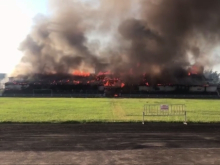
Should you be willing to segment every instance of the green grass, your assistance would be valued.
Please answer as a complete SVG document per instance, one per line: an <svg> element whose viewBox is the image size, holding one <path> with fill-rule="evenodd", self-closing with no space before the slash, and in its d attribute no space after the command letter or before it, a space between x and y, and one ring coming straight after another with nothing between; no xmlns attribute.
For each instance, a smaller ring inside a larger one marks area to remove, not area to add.
<svg viewBox="0 0 220 165"><path fill-rule="evenodd" d="M141 122L142 118L142 113L144 104L185 104L187 111L187 118L188 122L220 122L220 100L204 100L182 99L106 99L108 98L102 99L64 98L0 98L0 123L6 122L27 123L25 122L35 123L50 122L54 123L71 122ZM182 122L184 118L183 116L179 117L176 116L172 117L147 117L147 121L164 122Z"/></svg>

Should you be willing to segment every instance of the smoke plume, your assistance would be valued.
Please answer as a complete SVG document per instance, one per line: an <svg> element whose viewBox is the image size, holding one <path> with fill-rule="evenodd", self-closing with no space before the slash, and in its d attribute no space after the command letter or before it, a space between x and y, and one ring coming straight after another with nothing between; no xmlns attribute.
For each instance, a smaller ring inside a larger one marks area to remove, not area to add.
<svg viewBox="0 0 220 165"><path fill-rule="evenodd" d="M62 0L49 0L50 12L49 16L39 15L34 18L34 24L31 32L21 44L20 49L24 54L19 65L15 68L14 75L25 74L25 75L38 73L45 74L54 74L71 73L75 70L90 71L96 70L97 71L109 70L114 73L147 74L165 79L177 79L188 72L186 69L192 61L205 67L211 67L216 63L210 57L213 51L218 45L220 41L220 0L119 0L106 0L82 2L71 0L65 0L65 4Z"/></svg>

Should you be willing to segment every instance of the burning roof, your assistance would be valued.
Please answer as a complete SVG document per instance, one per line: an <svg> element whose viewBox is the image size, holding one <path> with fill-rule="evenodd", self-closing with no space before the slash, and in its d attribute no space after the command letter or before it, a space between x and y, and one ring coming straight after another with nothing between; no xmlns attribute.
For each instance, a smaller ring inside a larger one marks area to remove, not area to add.
<svg viewBox="0 0 220 165"><path fill-rule="evenodd" d="M106 87L120 87L122 88L128 85L136 85L153 86L158 85L156 86L167 85L204 85L208 83L203 75L203 70L201 67L194 65L188 69L188 72L184 69L180 70L175 70L169 73L169 70L165 70L160 74L163 74L167 77L165 78L159 74L155 76L151 74L136 74L129 71L126 73L112 73L109 71L104 72L100 72L96 74L92 74L87 72L79 71L75 71L71 74L47 74L49 75L41 74L36 74L29 76L18 77L16 82L16 79L14 79L14 82L22 83L23 82L34 83L38 83L61 84L88 84L92 85L93 84L97 84L102 85ZM23 81L20 80L23 79Z"/></svg>

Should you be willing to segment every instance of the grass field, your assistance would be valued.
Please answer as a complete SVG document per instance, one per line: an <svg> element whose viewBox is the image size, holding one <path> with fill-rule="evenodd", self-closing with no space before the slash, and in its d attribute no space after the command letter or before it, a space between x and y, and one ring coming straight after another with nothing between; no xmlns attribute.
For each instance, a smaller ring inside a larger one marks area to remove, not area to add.
<svg viewBox="0 0 220 165"><path fill-rule="evenodd" d="M69 98L0 98L0 122L17 122L21 123L30 122L50 122L54 123L67 122L140 122L142 119L142 113L144 104L185 104L187 111L187 118L188 122L220 122L220 100L204 100L182 99L106 99L108 98L103 99ZM147 117L147 121L170 122L182 122L184 118L183 116L179 117L175 116L175 117Z"/></svg>

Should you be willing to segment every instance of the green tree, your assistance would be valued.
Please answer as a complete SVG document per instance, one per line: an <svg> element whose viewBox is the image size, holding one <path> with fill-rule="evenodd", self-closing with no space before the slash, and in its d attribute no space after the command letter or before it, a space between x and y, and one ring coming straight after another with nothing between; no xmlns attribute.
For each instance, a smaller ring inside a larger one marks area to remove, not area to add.
<svg viewBox="0 0 220 165"><path fill-rule="evenodd" d="M215 83L220 83L220 73L216 72L218 71L209 70L207 71L205 71L204 74L206 78L210 80L210 82Z"/></svg>

